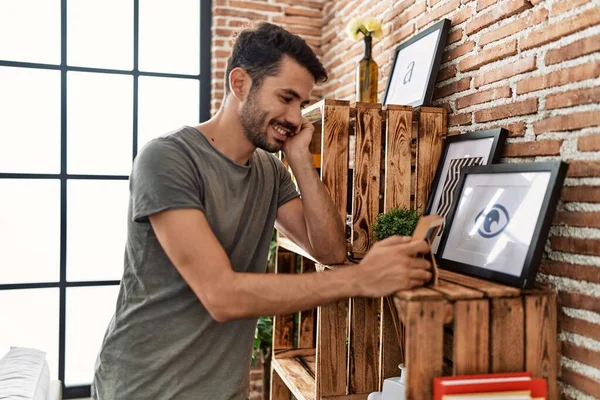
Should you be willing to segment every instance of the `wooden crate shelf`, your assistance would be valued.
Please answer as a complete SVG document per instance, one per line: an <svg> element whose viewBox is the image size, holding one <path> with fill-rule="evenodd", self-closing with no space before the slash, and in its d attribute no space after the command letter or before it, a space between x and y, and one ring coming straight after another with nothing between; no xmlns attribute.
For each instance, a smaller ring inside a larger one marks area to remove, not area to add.
<svg viewBox="0 0 600 400"><path fill-rule="evenodd" d="M526 291L442 270L439 286L403 291L384 299L356 298L345 299L294 315L277 316L274 320L273 360L271 400L288 400L292 395L299 399L330 400L365 400L370 392L381 390L383 379L399 375L398 364L403 362L407 369L407 400L431 400L433 378L437 376L492 372L531 371L533 376L547 378L550 400L558 399L556 380L558 369L555 293L544 289ZM316 126L311 151L317 155L319 173L343 222L351 215L349 254L365 254L373 245L371 226L378 214L394 207L424 209L441 152L443 137L446 133L446 110L442 108L393 106L383 107L379 104L359 103L327 99L308 107L303 114ZM319 265L306 252L286 238L279 236L276 273L324 273L333 268L352 267L353 263L331 266ZM350 153L350 137L354 141L355 153Z"/></svg>

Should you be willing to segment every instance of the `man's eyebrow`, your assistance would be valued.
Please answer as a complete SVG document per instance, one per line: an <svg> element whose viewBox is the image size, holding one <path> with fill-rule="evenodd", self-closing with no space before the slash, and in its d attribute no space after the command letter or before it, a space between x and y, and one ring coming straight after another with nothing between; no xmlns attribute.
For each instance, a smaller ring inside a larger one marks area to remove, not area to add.
<svg viewBox="0 0 600 400"><path fill-rule="evenodd" d="M302 97L295 91L292 89L282 89L284 92L298 99L302 100ZM302 105L305 105L309 103L311 101L309 100L305 100L303 101L302 101Z"/></svg>

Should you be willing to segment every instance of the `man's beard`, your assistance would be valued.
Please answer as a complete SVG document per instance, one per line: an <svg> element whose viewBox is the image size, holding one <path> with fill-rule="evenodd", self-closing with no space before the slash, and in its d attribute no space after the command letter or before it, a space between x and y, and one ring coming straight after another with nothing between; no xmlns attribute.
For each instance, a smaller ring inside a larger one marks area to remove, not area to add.
<svg viewBox="0 0 600 400"><path fill-rule="evenodd" d="M242 107L240 113L240 121L246 138L256 147L272 153L274 153L280 150L283 144L279 142L275 143L270 143L268 139L268 135L267 131L269 124L267 124L267 117L268 113L262 110L258 105L256 91L258 89L252 88L245 103Z"/></svg>

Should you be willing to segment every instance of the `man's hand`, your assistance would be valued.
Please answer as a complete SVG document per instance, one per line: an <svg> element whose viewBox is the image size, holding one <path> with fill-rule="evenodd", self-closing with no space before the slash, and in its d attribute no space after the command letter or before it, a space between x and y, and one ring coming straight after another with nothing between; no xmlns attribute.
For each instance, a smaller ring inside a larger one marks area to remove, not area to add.
<svg viewBox="0 0 600 400"><path fill-rule="evenodd" d="M282 149L288 159L293 157L297 154L304 154L308 153L308 148L312 139L314 131L314 126L307 118L303 117L301 125L297 127L296 132L291 133L283 144Z"/></svg>
<svg viewBox="0 0 600 400"><path fill-rule="evenodd" d="M426 260L415 256L428 250L428 244L424 241L411 241L410 237L393 236L375 244L358 266L356 272L361 295L365 297L382 297L401 290L409 289L421 286L431 279L431 264Z"/></svg>

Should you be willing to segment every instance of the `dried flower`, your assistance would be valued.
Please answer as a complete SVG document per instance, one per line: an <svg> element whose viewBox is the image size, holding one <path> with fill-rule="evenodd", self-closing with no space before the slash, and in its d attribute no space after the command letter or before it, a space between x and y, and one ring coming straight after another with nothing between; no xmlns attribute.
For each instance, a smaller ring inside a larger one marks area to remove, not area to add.
<svg viewBox="0 0 600 400"><path fill-rule="evenodd" d="M355 41L359 39L361 33L365 36L370 36L379 39L383 36L382 26L381 21L375 18L371 17L353 17L348 23L346 27L346 33L351 39Z"/></svg>

